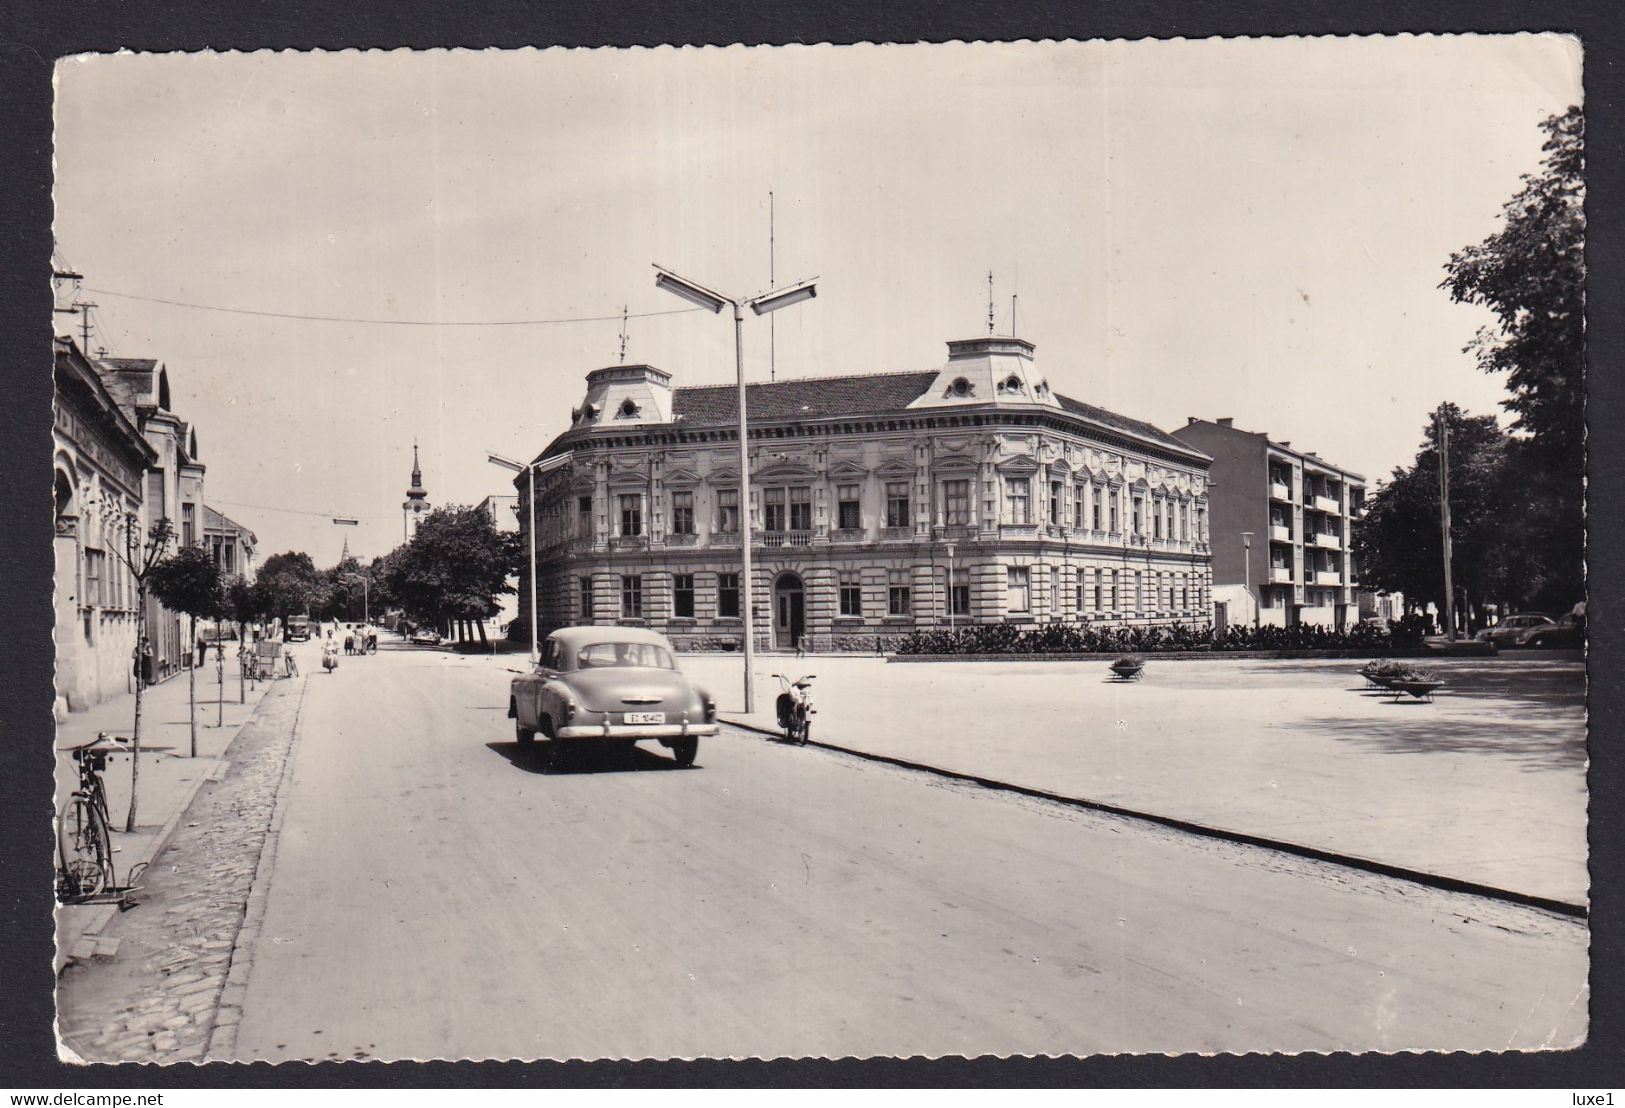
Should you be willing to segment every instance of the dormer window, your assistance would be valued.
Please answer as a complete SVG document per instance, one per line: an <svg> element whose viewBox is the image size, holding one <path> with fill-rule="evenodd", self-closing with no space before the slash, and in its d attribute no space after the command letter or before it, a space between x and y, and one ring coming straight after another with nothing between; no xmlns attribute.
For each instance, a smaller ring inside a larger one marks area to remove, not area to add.
<svg viewBox="0 0 1625 1108"><path fill-rule="evenodd" d="M1024 392L1022 382L1019 376L1013 374L1000 383L999 388L1000 393L1015 393L1019 394Z"/></svg>
<svg viewBox="0 0 1625 1108"><path fill-rule="evenodd" d="M588 403L582 409L583 422L593 422L597 420L600 412L599 405Z"/></svg>
<svg viewBox="0 0 1625 1108"><path fill-rule="evenodd" d="M1046 380L1041 380L1035 387L1034 391L1036 396L1041 397L1047 395L1049 391L1049 387Z"/></svg>
<svg viewBox="0 0 1625 1108"><path fill-rule="evenodd" d="M617 418L635 418L639 416L641 412L640 406L631 398L627 397L620 405L618 411Z"/></svg>
<svg viewBox="0 0 1625 1108"><path fill-rule="evenodd" d="M967 397L974 394L974 387L968 379L962 376L957 378L952 382L946 395L957 397Z"/></svg>

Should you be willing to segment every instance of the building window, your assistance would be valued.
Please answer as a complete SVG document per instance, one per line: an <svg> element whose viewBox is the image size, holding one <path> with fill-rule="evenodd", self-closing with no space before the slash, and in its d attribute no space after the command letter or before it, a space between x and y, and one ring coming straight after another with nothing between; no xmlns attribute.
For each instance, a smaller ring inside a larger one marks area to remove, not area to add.
<svg viewBox="0 0 1625 1108"><path fill-rule="evenodd" d="M591 619L593 615L593 584L591 576L584 576L579 579L579 617L583 619Z"/></svg>
<svg viewBox="0 0 1625 1108"><path fill-rule="evenodd" d="M955 616L970 615L970 586L963 584L955 584L950 591L950 598L951 614Z"/></svg>
<svg viewBox="0 0 1625 1108"><path fill-rule="evenodd" d="M641 618L643 614L642 591L642 580L640 575L626 575L621 578L622 618Z"/></svg>
<svg viewBox="0 0 1625 1108"><path fill-rule="evenodd" d="M1102 611L1103 593L1102 579L1103 575L1101 568L1094 568L1093 573L1093 607L1096 612Z"/></svg>
<svg viewBox="0 0 1625 1108"><path fill-rule="evenodd" d="M85 552L85 577L84 600L87 604L106 605L105 555L103 551L87 548Z"/></svg>
<svg viewBox="0 0 1625 1108"><path fill-rule="evenodd" d="M1144 575L1142 571L1136 570L1133 574L1134 590L1133 595L1135 613L1142 613L1146 611L1146 601Z"/></svg>
<svg viewBox="0 0 1625 1108"><path fill-rule="evenodd" d="M811 489L808 485L789 488L789 528L794 531L810 531L812 527L811 502Z"/></svg>
<svg viewBox="0 0 1625 1108"><path fill-rule="evenodd" d="M786 528L786 513L787 491L782 487L763 490L763 529L767 532L783 532Z"/></svg>
<svg viewBox="0 0 1625 1108"><path fill-rule="evenodd" d="M1119 602L1120 597L1119 590L1119 572L1116 568L1109 571L1109 611L1115 614L1120 611Z"/></svg>
<svg viewBox="0 0 1625 1108"><path fill-rule="evenodd" d="M837 528L843 530L858 530L862 528L861 514L860 486L855 484L842 484L837 487Z"/></svg>
<svg viewBox="0 0 1625 1108"><path fill-rule="evenodd" d="M718 533L730 534L739 533L739 489L733 488L717 490L717 503L718 507L717 528Z"/></svg>
<svg viewBox="0 0 1625 1108"><path fill-rule="evenodd" d="M629 537L642 535L642 494L623 494L619 496L620 520L620 535Z"/></svg>
<svg viewBox="0 0 1625 1108"><path fill-rule="evenodd" d="M1153 537L1159 540L1163 538L1164 531L1163 520L1166 501L1161 498L1154 498L1152 504Z"/></svg>
<svg viewBox="0 0 1625 1108"><path fill-rule="evenodd" d="M1052 615L1058 615L1061 608L1061 598L1058 567L1052 565L1049 570L1049 596L1048 601Z"/></svg>
<svg viewBox="0 0 1625 1108"><path fill-rule="evenodd" d="M1143 496L1134 495L1132 499L1132 534L1136 536L1144 536L1144 509L1145 505Z"/></svg>
<svg viewBox="0 0 1625 1108"><path fill-rule="evenodd" d="M909 483L905 481L892 481L885 484L886 500L886 526L893 528L910 526L910 500Z"/></svg>
<svg viewBox="0 0 1625 1108"><path fill-rule="evenodd" d="M592 519L592 508L593 500L590 495L583 495L577 497L577 536L583 538L591 538L593 534Z"/></svg>
<svg viewBox="0 0 1625 1108"><path fill-rule="evenodd" d="M944 507L944 519L946 524L956 526L970 525L970 481L965 479L954 479L943 482Z"/></svg>
<svg viewBox="0 0 1625 1108"><path fill-rule="evenodd" d="M1090 485L1079 484L1074 486L1073 507L1073 529L1082 531L1088 528L1088 498Z"/></svg>
<svg viewBox="0 0 1625 1108"><path fill-rule="evenodd" d="M1183 541L1189 541L1189 504L1182 500L1178 504L1179 538Z"/></svg>
<svg viewBox="0 0 1625 1108"><path fill-rule="evenodd" d="M839 614L844 617L862 617L862 593L860 577L857 573L842 573L839 582Z"/></svg>
<svg viewBox="0 0 1625 1108"><path fill-rule="evenodd" d="M673 592L674 614L675 618L693 618L695 611L695 599L694 578L693 574L678 574L673 576Z"/></svg>
<svg viewBox="0 0 1625 1108"><path fill-rule="evenodd" d="M672 492L672 534L691 535L695 533L693 507L693 492L687 490Z"/></svg>
<svg viewBox="0 0 1625 1108"><path fill-rule="evenodd" d="M1005 484L1006 502L1006 522L1015 525L1023 525L1031 522L1030 503L1030 479L1026 477L1008 477Z"/></svg>
<svg viewBox="0 0 1625 1108"><path fill-rule="evenodd" d="M1053 481L1050 484L1049 511L1048 523L1053 526L1060 526L1062 522L1062 510L1064 490L1063 482Z"/></svg>
<svg viewBox="0 0 1625 1108"><path fill-rule="evenodd" d="M1029 571L1027 567L1007 567L1007 610L1013 613L1025 613L1030 611L1031 607Z"/></svg>
<svg viewBox="0 0 1625 1108"><path fill-rule="evenodd" d="M739 577L737 573L718 574L718 617L723 618L738 618L740 614L740 600Z"/></svg>
<svg viewBox="0 0 1625 1108"><path fill-rule="evenodd" d="M1087 586L1081 571L1076 581L1075 602L1075 614L1080 620L1087 610Z"/></svg>
<svg viewBox="0 0 1625 1108"><path fill-rule="evenodd" d="M906 571L896 570L891 572L888 593L888 615L894 617L910 615L911 610L911 594Z"/></svg>
<svg viewBox="0 0 1625 1108"><path fill-rule="evenodd" d="M181 541L183 546L192 546L195 540L195 506L189 502L181 505L182 511Z"/></svg>
<svg viewBox="0 0 1625 1108"><path fill-rule="evenodd" d="M1113 535L1120 532L1119 508L1120 495L1117 489L1113 488L1107 491L1107 498L1109 510L1109 530Z"/></svg>

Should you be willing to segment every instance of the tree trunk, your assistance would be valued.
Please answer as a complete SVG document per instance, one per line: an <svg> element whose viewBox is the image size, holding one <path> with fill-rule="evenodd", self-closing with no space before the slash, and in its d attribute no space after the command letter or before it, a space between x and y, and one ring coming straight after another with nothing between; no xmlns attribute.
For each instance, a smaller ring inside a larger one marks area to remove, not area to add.
<svg viewBox="0 0 1625 1108"><path fill-rule="evenodd" d="M146 659L144 651L146 618L146 588L144 579L138 582L137 636L135 667L135 700L134 719L132 731L131 794L125 829L125 833L132 833L136 830L142 705L146 676Z"/></svg>
<svg viewBox="0 0 1625 1108"><path fill-rule="evenodd" d="M491 644L485 631L484 620L477 620L475 624L479 637L482 648L489 648Z"/></svg>
<svg viewBox="0 0 1625 1108"><path fill-rule="evenodd" d="M196 671L201 662L194 658L194 663L189 669L189 715L190 737L190 757L197 757L197 738L195 684ZM196 615L191 615L190 620L190 633L191 643L194 649L197 641L196 628Z"/></svg>

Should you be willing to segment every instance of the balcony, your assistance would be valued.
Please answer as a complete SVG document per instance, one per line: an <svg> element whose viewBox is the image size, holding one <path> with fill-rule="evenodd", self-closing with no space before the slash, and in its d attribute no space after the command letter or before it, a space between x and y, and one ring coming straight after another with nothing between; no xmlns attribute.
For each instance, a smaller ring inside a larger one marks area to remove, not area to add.
<svg viewBox="0 0 1625 1108"><path fill-rule="evenodd" d="M793 531L772 531L756 532L753 541L758 545L769 548L784 547L806 547L811 545L814 532L810 530L795 530Z"/></svg>
<svg viewBox="0 0 1625 1108"><path fill-rule="evenodd" d="M1315 545L1323 549L1338 550L1342 548L1341 538L1338 534L1323 532L1317 532L1314 537Z"/></svg>
<svg viewBox="0 0 1625 1108"><path fill-rule="evenodd" d="M1279 566L1272 566L1269 571L1268 581L1272 583L1291 584L1293 580L1292 571L1291 567Z"/></svg>
<svg viewBox="0 0 1625 1108"><path fill-rule="evenodd" d="M740 543L739 533L735 531L722 532L712 531L708 537L707 545L711 547L738 547Z"/></svg>
<svg viewBox="0 0 1625 1108"><path fill-rule="evenodd" d="M1313 498L1312 506L1315 510L1334 515L1341 515L1341 506L1338 499L1317 495Z"/></svg>
<svg viewBox="0 0 1625 1108"><path fill-rule="evenodd" d="M1038 524L1017 524L1007 523L999 525L999 533L1001 538L1035 538L1038 533Z"/></svg>
<svg viewBox="0 0 1625 1108"><path fill-rule="evenodd" d="M910 526L889 526L881 528L880 537L881 541L908 541L914 537L914 529Z"/></svg>
<svg viewBox="0 0 1625 1108"><path fill-rule="evenodd" d="M979 533L976 525L971 523L955 523L953 524L939 524L933 528L934 537L939 540L946 541L959 541L975 539Z"/></svg>
<svg viewBox="0 0 1625 1108"><path fill-rule="evenodd" d="M1339 586L1343 583L1341 573L1337 571L1319 570L1314 575L1313 579L1315 584L1319 586Z"/></svg>
<svg viewBox="0 0 1625 1108"><path fill-rule="evenodd" d="M690 531L680 533L671 533L666 536L665 543L668 547L687 547L696 546L698 542L698 536Z"/></svg>
<svg viewBox="0 0 1625 1108"><path fill-rule="evenodd" d="M1271 525L1268 530L1268 537L1270 541L1288 543L1292 542L1292 533L1289 527L1282 525Z"/></svg>
<svg viewBox="0 0 1625 1108"><path fill-rule="evenodd" d="M569 549L571 553L576 554L587 553L592 551L594 546L594 539L590 537L577 536L569 540Z"/></svg>
<svg viewBox="0 0 1625 1108"><path fill-rule="evenodd" d="M610 539L611 549L619 550L645 549L648 543L647 537L642 535L614 536Z"/></svg>
<svg viewBox="0 0 1625 1108"><path fill-rule="evenodd" d="M1269 498L1279 501L1288 503L1292 503L1291 492L1287 485L1276 481L1271 481L1269 485Z"/></svg>
<svg viewBox="0 0 1625 1108"><path fill-rule="evenodd" d="M867 530L860 528L838 528L830 531L830 540L835 543L858 543L866 541L868 537Z"/></svg>

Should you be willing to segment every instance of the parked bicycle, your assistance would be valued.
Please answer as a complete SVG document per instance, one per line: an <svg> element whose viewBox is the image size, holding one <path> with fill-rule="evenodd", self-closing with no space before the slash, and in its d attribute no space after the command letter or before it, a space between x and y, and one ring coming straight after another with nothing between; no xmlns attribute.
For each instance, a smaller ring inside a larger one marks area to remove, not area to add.
<svg viewBox="0 0 1625 1108"><path fill-rule="evenodd" d="M79 784L64 804L57 823L59 858L56 893L61 903L82 903L95 899L110 899L128 907L127 896L137 888L136 883L147 863L131 868L123 885L119 883L113 857L116 849L112 844L110 819L102 777L108 755L132 750L131 742L122 737L99 732L95 741L72 750L71 755L78 768Z"/></svg>
<svg viewBox="0 0 1625 1108"><path fill-rule="evenodd" d="M779 726L784 729L786 740L805 745L810 737L810 715L815 714L809 685L816 675L808 675L792 680L780 674L773 674L780 682L783 689L776 701L777 714Z"/></svg>

